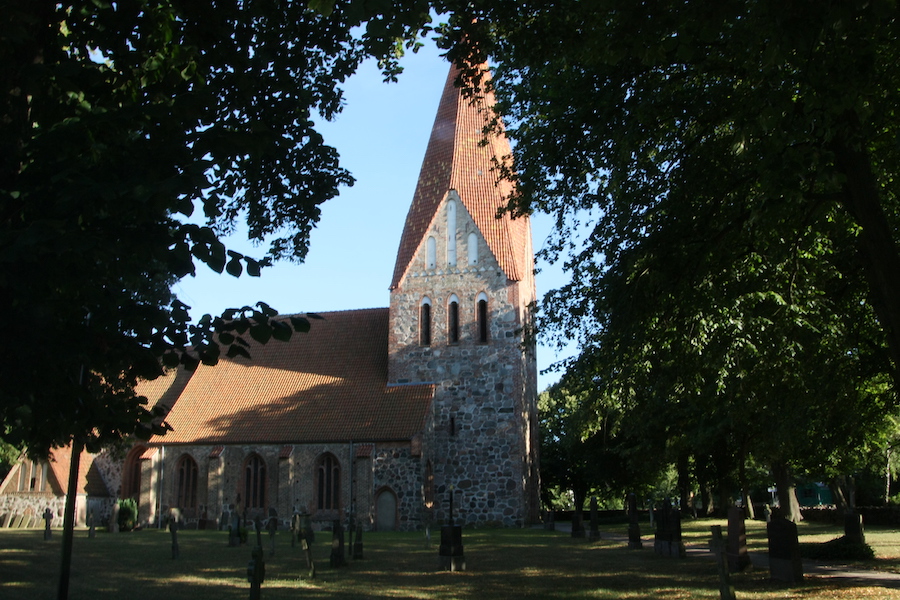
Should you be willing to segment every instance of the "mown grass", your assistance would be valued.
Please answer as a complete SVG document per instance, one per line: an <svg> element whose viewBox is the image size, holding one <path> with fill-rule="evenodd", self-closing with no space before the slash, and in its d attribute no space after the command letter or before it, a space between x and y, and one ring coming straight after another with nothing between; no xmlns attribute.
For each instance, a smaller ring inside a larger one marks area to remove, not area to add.
<svg viewBox="0 0 900 600"><path fill-rule="evenodd" d="M604 539L596 543L541 529L464 531L467 571L450 573L438 570L437 541L428 546L422 533L367 533L364 538L365 558L340 569L329 568L330 533L319 533L313 550L318 570L315 580L301 579L307 568L299 548L291 548L288 534L278 533L275 557L269 558L266 539L266 577L261 595L265 600L295 598L332 599L366 598L467 599L541 598L556 599L719 598L716 564L704 553L694 553L682 560L655 556L648 528L644 526L645 551L628 550L624 545L625 525L603 527ZM229 548L225 532L183 531L179 534L181 558L172 560L168 532L147 530L120 534L99 533L91 540L83 530L76 533L70 592L71 600L101 600L126 597L135 600L190 600L247 598L250 590L245 575L251 549L247 546ZM40 530L0 530L0 600L54 598L59 570L61 537L56 531L52 541L44 542ZM900 598L900 590L846 583L819 576L807 576L803 584L790 586L769 580L768 570L755 569L731 577L739 598L754 600L840 598ZM877 560L859 567L900 570L900 535L893 531L869 530L866 535L876 550ZM706 547L710 526L725 521L701 520L684 523L684 540L691 547ZM803 542L831 539L841 534L837 529L817 524L802 524ZM765 524L748 521L748 541L751 552L765 552Z"/></svg>

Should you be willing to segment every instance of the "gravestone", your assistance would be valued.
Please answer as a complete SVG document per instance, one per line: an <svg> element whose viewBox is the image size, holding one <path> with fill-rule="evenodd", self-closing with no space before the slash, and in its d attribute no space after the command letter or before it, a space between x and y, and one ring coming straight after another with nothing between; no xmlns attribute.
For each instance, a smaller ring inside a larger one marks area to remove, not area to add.
<svg viewBox="0 0 900 600"><path fill-rule="evenodd" d="M726 550L728 567L730 572L739 572L752 565L748 552L746 538L746 528L744 512L742 508L734 507L730 507L728 511L728 529Z"/></svg>
<svg viewBox="0 0 900 600"><path fill-rule="evenodd" d="M109 524L108 531L112 533L118 533L119 531L118 519L119 515L120 507L118 498L113 505L111 514L109 520Z"/></svg>
<svg viewBox="0 0 900 600"><path fill-rule="evenodd" d="M576 538L584 538L586 535L584 524L584 520L582 507L576 507L572 514L572 526L571 537Z"/></svg>
<svg viewBox="0 0 900 600"><path fill-rule="evenodd" d="M545 511L544 525L544 529L550 531L555 531L555 511L551 510Z"/></svg>
<svg viewBox="0 0 900 600"><path fill-rule="evenodd" d="M670 499L666 498L656 515L656 530L654 538L654 552L662 556L681 558L686 557L686 550L682 540L680 511L672 505Z"/></svg>
<svg viewBox="0 0 900 600"><path fill-rule="evenodd" d="M95 510L91 509L88 514L87 518L88 532L88 537L91 539L95 538L96 534L95 517L94 511Z"/></svg>
<svg viewBox="0 0 900 600"><path fill-rule="evenodd" d="M171 543L172 559L176 559L180 557L180 552L178 542L178 530L180 527L180 516L181 518L180 510L176 508L170 509L168 526L171 536Z"/></svg>
<svg viewBox="0 0 900 600"><path fill-rule="evenodd" d="M53 519L53 513L49 507L45 509L45 510L41 517L45 520L44 536L44 540L48 541L52 539L51 523Z"/></svg>
<svg viewBox="0 0 900 600"><path fill-rule="evenodd" d="M862 515L856 512L852 512L848 511L844 516L844 534L847 541L856 544L866 544L865 539Z"/></svg>
<svg viewBox="0 0 900 600"><path fill-rule="evenodd" d="M340 520L336 519L333 523L332 548L330 558L330 566L333 568L341 567L346 565L344 531L343 526Z"/></svg>
<svg viewBox="0 0 900 600"><path fill-rule="evenodd" d="M455 571L465 571L466 567L462 537L462 525L445 525L441 527L441 541L439 550L440 568L444 570Z"/></svg>
<svg viewBox="0 0 900 600"><path fill-rule="evenodd" d="M710 549L715 555L720 584L720 600L736 600L735 590L730 581L730 576L726 558L727 552L720 525L711 526L712 536L710 544Z"/></svg>
<svg viewBox="0 0 900 600"><path fill-rule="evenodd" d="M278 526L277 512L276 509L269 507L269 515L266 527L269 534L270 544L270 557L274 557L275 553L275 537L277 532Z"/></svg>
<svg viewBox="0 0 900 600"><path fill-rule="evenodd" d="M591 497L590 510L590 527L589 542L595 542L600 540L599 524L598 517L598 505L596 496Z"/></svg>
<svg viewBox="0 0 900 600"><path fill-rule="evenodd" d="M299 522L301 547L304 553L306 560L308 572L308 577L311 579L315 577L315 565L312 558L312 553L311 546L314 539L314 534L312 528L312 524L310 515L304 513L299 516Z"/></svg>
<svg viewBox="0 0 900 600"><path fill-rule="evenodd" d="M291 546L292 548L296 546L296 543L300 536L301 530L301 519L300 514L295 508L293 513L291 517L290 527L291 535Z"/></svg>
<svg viewBox="0 0 900 600"><path fill-rule="evenodd" d="M238 546L240 542L240 515L235 511L231 511L231 522L228 527L229 531L229 546L232 547Z"/></svg>
<svg viewBox="0 0 900 600"><path fill-rule="evenodd" d="M629 521L628 534L629 538L628 547L632 549L641 549L643 548L641 537L636 500L636 495L632 493L628 495L628 515Z"/></svg>
<svg viewBox="0 0 900 600"><path fill-rule="evenodd" d="M352 556L354 560L360 560L364 558L363 551L363 546L362 535L363 531L361 526L357 526L355 532L355 536L353 541Z"/></svg>
<svg viewBox="0 0 900 600"><path fill-rule="evenodd" d="M802 581L803 575L797 528L796 524L785 519L775 517L767 525L767 531L769 555L770 575L772 579L793 583L798 583Z"/></svg>
<svg viewBox="0 0 900 600"><path fill-rule="evenodd" d="M25 517L23 514L16 514L12 521L11 528L17 529L20 528Z"/></svg>
<svg viewBox="0 0 900 600"><path fill-rule="evenodd" d="M439 549L439 563L441 569L453 571L465 571L466 567L462 537L462 525L454 525L453 508L453 500L454 494L451 487L449 498L449 524L441 526L441 541Z"/></svg>

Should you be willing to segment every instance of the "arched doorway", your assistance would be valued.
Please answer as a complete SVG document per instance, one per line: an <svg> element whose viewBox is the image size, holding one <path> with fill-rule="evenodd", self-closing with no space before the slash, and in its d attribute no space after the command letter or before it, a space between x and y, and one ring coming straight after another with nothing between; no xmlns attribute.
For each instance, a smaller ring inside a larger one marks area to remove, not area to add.
<svg viewBox="0 0 900 600"><path fill-rule="evenodd" d="M397 498L393 491L389 488L383 488L376 496L375 504L376 531L392 531L396 529L397 521Z"/></svg>

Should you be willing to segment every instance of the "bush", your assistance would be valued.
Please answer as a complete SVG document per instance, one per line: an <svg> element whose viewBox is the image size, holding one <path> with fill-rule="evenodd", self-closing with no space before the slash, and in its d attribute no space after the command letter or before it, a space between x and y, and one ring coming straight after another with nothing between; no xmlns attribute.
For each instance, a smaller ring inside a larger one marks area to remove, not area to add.
<svg viewBox="0 0 900 600"><path fill-rule="evenodd" d="M128 498L119 501L118 524L120 531L130 531L134 529L136 525L138 517L138 508L137 503L134 499Z"/></svg>
<svg viewBox="0 0 900 600"><path fill-rule="evenodd" d="M804 558L819 560L871 560L875 558L874 550L867 544L863 543L854 543L847 540L847 538L842 536L824 543L816 544L801 544L800 550L801 554Z"/></svg>

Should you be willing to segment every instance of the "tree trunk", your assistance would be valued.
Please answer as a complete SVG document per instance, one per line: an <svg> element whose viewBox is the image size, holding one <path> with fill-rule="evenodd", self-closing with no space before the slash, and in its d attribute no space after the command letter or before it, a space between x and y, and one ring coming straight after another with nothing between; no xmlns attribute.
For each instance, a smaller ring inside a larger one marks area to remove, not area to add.
<svg viewBox="0 0 900 600"><path fill-rule="evenodd" d="M678 480L678 487L680 499L680 511L683 516L692 516L693 512L693 503L689 467L689 454L682 454L678 459L676 465Z"/></svg>
<svg viewBox="0 0 900 600"><path fill-rule="evenodd" d="M755 519L755 513L751 497L750 498L749 487L747 480L746 471L745 455L742 450L742 454L739 460L739 480L743 503L744 513L745 518L752 520Z"/></svg>
<svg viewBox="0 0 900 600"><path fill-rule="evenodd" d="M887 338L893 365L894 389L900 389L900 276L900 255L879 196L878 183L872 171L871 161L864 151L855 149L851 143L844 140L835 140L832 145L837 166L846 176L843 191L842 204L861 228L858 238L858 251L870 290L869 298Z"/></svg>
<svg viewBox="0 0 900 600"><path fill-rule="evenodd" d="M891 449L887 448L885 451L885 473L884 496L883 503L886 507L890 501L890 490L892 481L891 466Z"/></svg>
<svg viewBox="0 0 900 600"><path fill-rule="evenodd" d="M78 473L80 464L80 460L83 444L77 441L73 440L71 447L70 471L67 485L66 500L64 511L63 540L62 549L62 561L59 580L57 600L67 600L68 595L71 567L72 550L74 537L75 507L77 492Z"/></svg>
<svg viewBox="0 0 900 600"><path fill-rule="evenodd" d="M839 515L843 515L848 511L849 505L847 498L844 492L844 488L843 484L844 476L837 476L829 484L832 493L834 504Z"/></svg>
<svg viewBox="0 0 900 600"><path fill-rule="evenodd" d="M775 463L771 467L776 487L776 492L779 503L779 515L784 518L793 522L798 523L802 518L799 505L796 494L796 488L787 465L783 463Z"/></svg>
<svg viewBox="0 0 900 600"><path fill-rule="evenodd" d="M584 537L585 533L583 521L583 511L587 490L577 489L573 489L574 509L572 519L572 537Z"/></svg>

